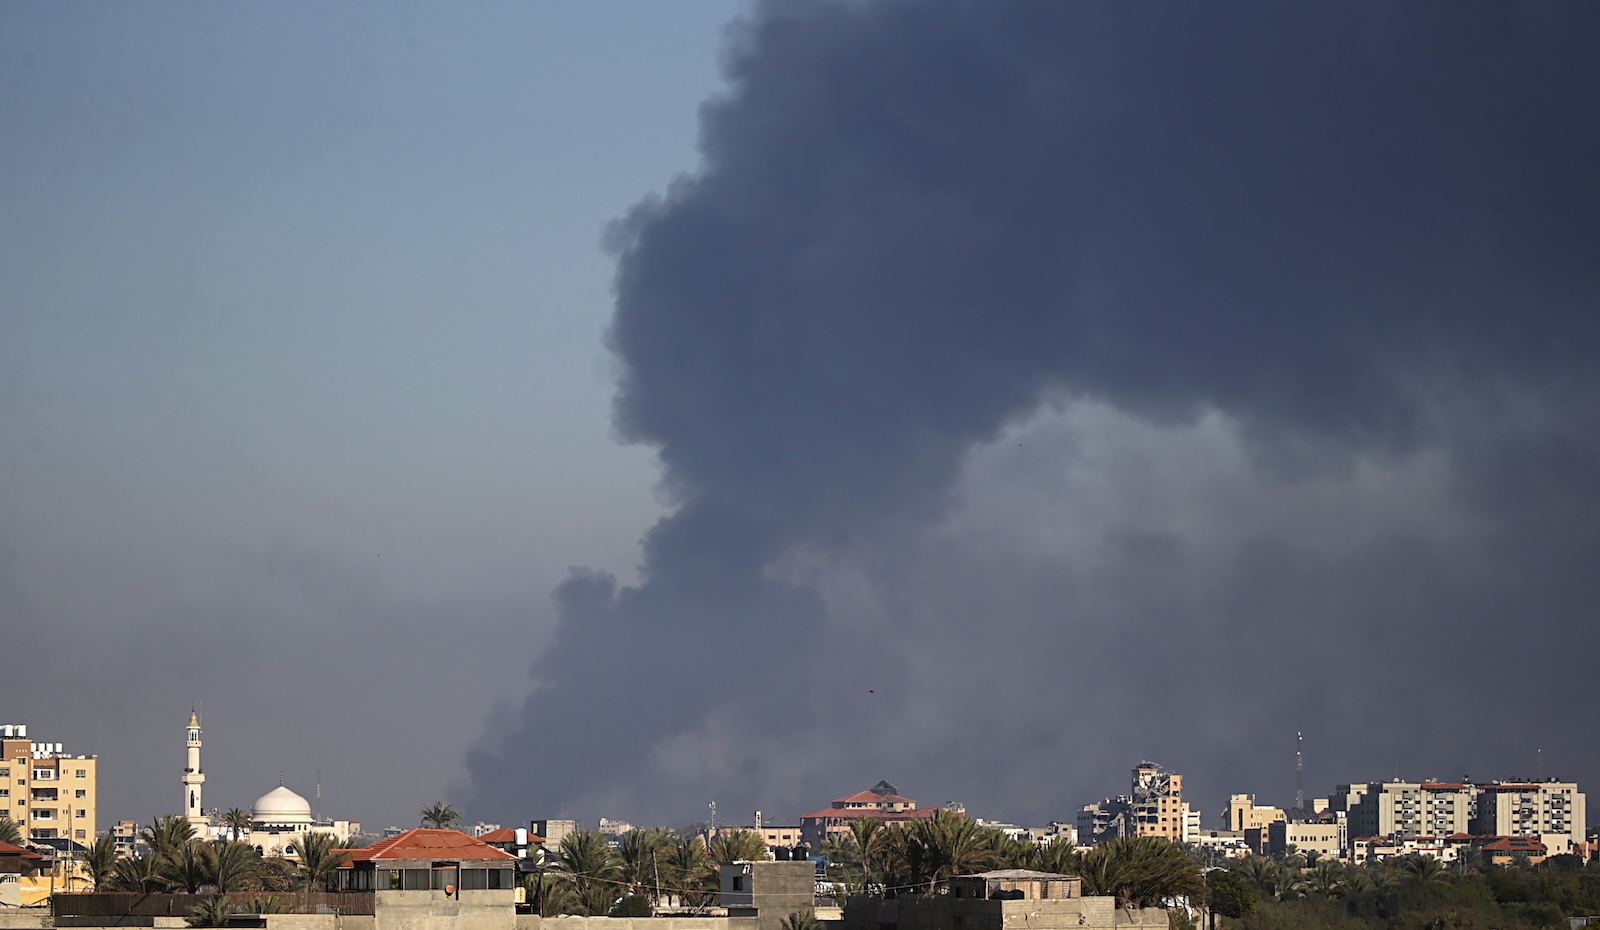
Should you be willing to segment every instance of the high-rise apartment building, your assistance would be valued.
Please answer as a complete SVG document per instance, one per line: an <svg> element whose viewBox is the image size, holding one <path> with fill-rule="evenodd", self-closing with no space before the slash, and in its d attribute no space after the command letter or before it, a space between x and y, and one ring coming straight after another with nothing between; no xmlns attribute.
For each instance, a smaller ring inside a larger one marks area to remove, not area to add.
<svg viewBox="0 0 1600 930"><path fill-rule="evenodd" d="M1432 781L1408 782L1397 781L1369 783L1349 812L1349 833L1351 837L1393 837L1403 839L1419 837L1445 837L1470 832L1476 789L1472 785Z"/></svg>
<svg viewBox="0 0 1600 930"><path fill-rule="evenodd" d="M97 756L67 754L61 743L39 742L29 739L26 724L0 725L0 809L18 824L24 837L31 839L66 839L87 844L96 836L97 796Z"/></svg>
<svg viewBox="0 0 1600 930"><path fill-rule="evenodd" d="M1134 834L1140 836L1159 836L1175 842L1184 841L1186 832L1187 808L1182 796L1182 776L1165 770L1158 764L1147 761L1132 769L1132 821Z"/></svg>
<svg viewBox="0 0 1600 930"><path fill-rule="evenodd" d="M1476 815L1473 820L1471 832L1482 835L1536 837L1545 845L1548 855L1568 853L1574 845L1585 842L1586 800L1574 782L1542 782L1493 782L1476 786L1478 791Z"/></svg>

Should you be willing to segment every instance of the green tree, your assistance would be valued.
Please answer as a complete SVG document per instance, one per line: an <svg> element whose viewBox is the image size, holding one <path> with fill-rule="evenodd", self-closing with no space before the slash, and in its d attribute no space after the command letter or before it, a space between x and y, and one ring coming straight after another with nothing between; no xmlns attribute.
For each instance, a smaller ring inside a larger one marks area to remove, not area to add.
<svg viewBox="0 0 1600 930"><path fill-rule="evenodd" d="M617 901L606 915L612 917L647 918L653 916L654 911L649 897L641 894L627 894Z"/></svg>
<svg viewBox="0 0 1600 930"><path fill-rule="evenodd" d="M154 855L143 856L118 860L114 866L110 882L112 890L129 892L150 893L162 892L168 889L169 883L161 864Z"/></svg>
<svg viewBox="0 0 1600 930"><path fill-rule="evenodd" d="M1164 901L1177 898L1203 901L1207 886L1200 869L1184 851L1163 837L1146 836L1119 838L1092 848L1082 856L1081 874L1085 894L1114 895L1126 905L1141 907L1160 906Z"/></svg>
<svg viewBox="0 0 1600 930"><path fill-rule="evenodd" d="M877 877L874 867L875 859L881 851L886 840L884 823L881 819L869 816L857 818L851 821L848 834L859 859L858 864L861 870L863 884L873 884Z"/></svg>
<svg viewBox="0 0 1600 930"><path fill-rule="evenodd" d="M697 835L677 836L667 851L667 857L661 861L663 882L676 898L676 903L686 906L699 906L715 899L720 887L716 865L708 854L701 838Z"/></svg>
<svg viewBox="0 0 1600 930"><path fill-rule="evenodd" d="M540 868L526 878L524 882L530 907L542 917L553 917L574 912L578 906L575 886L571 876L556 871L552 868Z"/></svg>
<svg viewBox="0 0 1600 930"><path fill-rule="evenodd" d="M1043 846L1037 846L1028 859L1026 867L1042 871L1064 874L1078 874L1082 864L1082 853L1072 842L1062 838L1058 838Z"/></svg>
<svg viewBox="0 0 1600 930"><path fill-rule="evenodd" d="M300 855L300 881L306 890L333 890L338 868L350 859L350 854L339 847L339 842L332 832L309 831L299 835L298 844Z"/></svg>
<svg viewBox="0 0 1600 930"><path fill-rule="evenodd" d="M232 839L237 841L253 830L253 821L251 812L238 807L234 807L227 810L222 819L224 825L232 830Z"/></svg>
<svg viewBox="0 0 1600 930"><path fill-rule="evenodd" d="M738 829L721 833L711 841L710 848L711 855L716 862L723 863L761 860L766 858L766 844L760 835L751 830Z"/></svg>
<svg viewBox="0 0 1600 930"><path fill-rule="evenodd" d="M194 827L184 818L173 814L155 819L150 827L141 832L141 838L157 861L169 866L175 866L180 858L195 839Z"/></svg>
<svg viewBox="0 0 1600 930"><path fill-rule="evenodd" d="M245 890L245 886L255 879L259 870L261 857L254 848L245 843L228 840L218 840L208 844L205 858L208 869L207 884L215 887L218 892L224 893Z"/></svg>
<svg viewBox="0 0 1600 930"><path fill-rule="evenodd" d="M670 830L662 828L632 830L622 835L619 842L618 854L621 868L621 878L632 892L637 894L648 890L653 903L660 874L660 861L673 842L674 836Z"/></svg>
<svg viewBox="0 0 1600 930"><path fill-rule="evenodd" d="M21 832L17 823L11 819L8 813L0 813L0 841L16 845L22 843Z"/></svg>
<svg viewBox="0 0 1600 930"><path fill-rule="evenodd" d="M1240 875L1232 871L1218 869L1207 874L1206 881L1208 886L1211 909L1217 914L1232 918L1241 918L1253 910L1256 903L1256 896L1249 882Z"/></svg>
<svg viewBox="0 0 1600 930"><path fill-rule="evenodd" d="M226 926L229 917L238 911L225 897L215 896L199 901L191 910L187 922L191 927L202 928L212 928Z"/></svg>
<svg viewBox="0 0 1600 930"><path fill-rule="evenodd" d="M420 826L438 829L448 829L462 821L460 813L446 802L438 801L420 811Z"/></svg>
<svg viewBox="0 0 1600 930"><path fill-rule="evenodd" d="M562 839L556 858L555 868L571 877L576 897L576 913L589 916L605 916L618 898L621 879L621 866L616 855L602 835L595 831L584 830L570 833Z"/></svg>
<svg viewBox="0 0 1600 930"><path fill-rule="evenodd" d="M92 844L76 854L76 858L83 864L90 880L96 889L101 889L103 885L108 885L113 874L117 860L117 853L114 836L107 834L103 834L95 838Z"/></svg>
<svg viewBox="0 0 1600 930"><path fill-rule="evenodd" d="M782 930L821 930L821 923L812 910L807 909L793 912L785 916L780 923Z"/></svg>
<svg viewBox="0 0 1600 930"><path fill-rule="evenodd" d="M1401 859L1399 865L1405 881L1413 885L1429 885L1445 882L1450 877L1446 868L1436 857L1415 853Z"/></svg>

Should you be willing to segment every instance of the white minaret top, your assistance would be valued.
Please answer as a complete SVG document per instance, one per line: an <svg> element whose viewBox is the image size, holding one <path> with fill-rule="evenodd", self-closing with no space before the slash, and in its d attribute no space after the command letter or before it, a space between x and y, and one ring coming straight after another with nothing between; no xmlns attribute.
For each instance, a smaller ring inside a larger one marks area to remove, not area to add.
<svg viewBox="0 0 1600 930"><path fill-rule="evenodd" d="M192 707L186 735L186 748L187 752L186 765L182 779L185 795L185 817L188 822L198 828L204 828L208 823L202 812L202 788L205 778L201 767L200 754L202 744L200 722L196 711Z"/></svg>

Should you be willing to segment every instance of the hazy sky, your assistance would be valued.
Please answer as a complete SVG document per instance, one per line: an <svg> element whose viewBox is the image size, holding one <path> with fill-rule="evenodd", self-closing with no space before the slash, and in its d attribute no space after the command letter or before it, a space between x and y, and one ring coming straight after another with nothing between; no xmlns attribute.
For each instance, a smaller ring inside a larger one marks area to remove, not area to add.
<svg viewBox="0 0 1600 930"><path fill-rule="evenodd" d="M696 107L719 88L716 47L736 2L519 4L5 4L0 17L0 638L9 666L0 717L103 760L102 816L147 818L178 805L182 731L191 700L204 701L209 804L246 806L285 770L291 787L310 795L320 765L329 812L401 824L447 789L494 699L519 697L553 617L548 594L573 563L630 570L640 531L658 511L647 453L614 442L607 415L612 370L600 338L609 311L611 264L599 245L607 223L695 162Z"/></svg>
<svg viewBox="0 0 1600 930"><path fill-rule="evenodd" d="M1043 822L1126 786L1129 767L1149 758L1178 770L1211 824L1231 791L1290 801L1296 730L1307 734L1307 790L1381 777L1511 777L1600 775L1580 707L1596 648L1600 507L1600 276L1596 16L1587 5L1200 6L822 0L758 5L729 33L737 4L0 6L0 646L11 661L0 716L103 759L103 820L175 811L187 704L204 701L209 805L246 805L278 776L309 796L320 769L325 813L403 825L441 796L488 821L564 815L685 824L705 813L786 820L885 777L922 802L964 801L975 816Z"/></svg>

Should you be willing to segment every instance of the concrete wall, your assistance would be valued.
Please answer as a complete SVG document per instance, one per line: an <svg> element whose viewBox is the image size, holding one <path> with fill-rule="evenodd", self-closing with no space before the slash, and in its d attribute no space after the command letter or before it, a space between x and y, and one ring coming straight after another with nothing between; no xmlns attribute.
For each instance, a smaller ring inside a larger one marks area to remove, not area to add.
<svg viewBox="0 0 1600 930"><path fill-rule="evenodd" d="M589 917L565 917L543 918L536 915L523 914L517 916L514 930L758 930L757 918L703 917L671 917L631 918Z"/></svg>
<svg viewBox="0 0 1600 930"><path fill-rule="evenodd" d="M49 909L45 909L6 907L0 909L0 930L46 930L54 926Z"/></svg>
<svg viewBox="0 0 1600 930"><path fill-rule="evenodd" d="M843 926L849 930L876 930L885 923L901 930L955 930L959 923L960 930L1112 930L1117 928L1146 926L1165 928L1169 923L1164 909L1117 908L1113 896L1097 896L1052 900L987 900L957 899L949 895L912 895L886 901L863 896L852 896L846 906Z"/></svg>
<svg viewBox="0 0 1600 930"><path fill-rule="evenodd" d="M460 890L455 897L440 891L394 891L376 892L374 900L374 930L516 930L515 889L497 890Z"/></svg>

